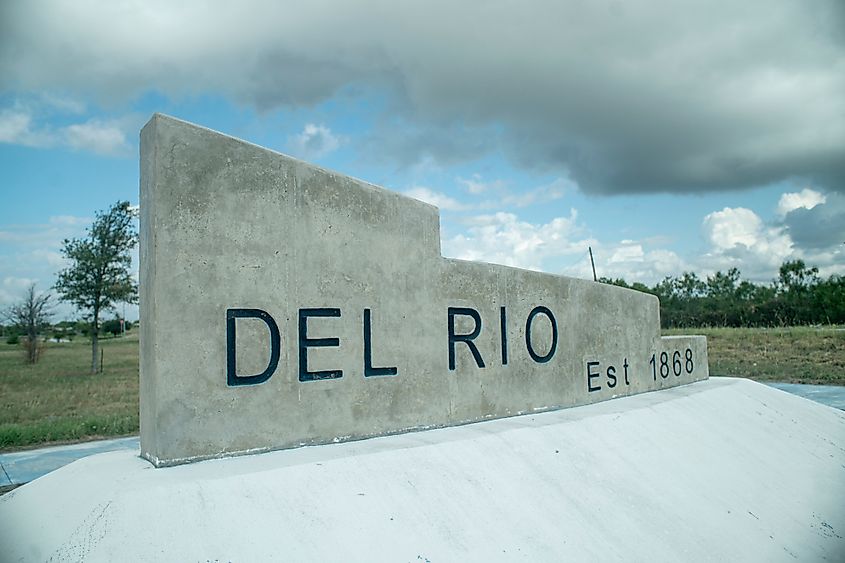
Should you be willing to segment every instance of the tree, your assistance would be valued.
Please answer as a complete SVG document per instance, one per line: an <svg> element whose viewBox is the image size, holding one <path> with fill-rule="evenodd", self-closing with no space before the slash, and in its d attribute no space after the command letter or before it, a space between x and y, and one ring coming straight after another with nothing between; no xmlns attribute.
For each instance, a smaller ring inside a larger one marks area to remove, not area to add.
<svg viewBox="0 0 845 563"><path fill-rule="evenodd" d="M785 293L802 293L812 286L819 282L818 275L818 268L814 267L808 268L803 260L799 260L785 261L779 268L779 275L776 282L780 290Z"/></svg>
<svg viewBox="0 0 845 563"><path fill-rule="evenodd" d="M25 345L27 362L33 364L37 362L42 348L38 339L38 335L44 328L49 327L49 320L52 314L51 294L47 293L38 294L35 289L36 284L32 283L28 288L23 301L9 307L4 313L4 317L20 330L26 338Z"/></svg>
<svg viewBox="0 0 845 563"><path fill-rule="evenodd" d="M93 224L88 230L88 235L81 239L64 240L62 252L72 265L59 272L55 289L61 294L60 299L73 304L89 318L91 324L92 356L91 373L97 373L99 318L102 311L112 308L118 302L137 303L137 286L130 274L131 259L130 252L137 243L137 233L133 224L134 214L127 201L116 202L106 213L98 212Z"/></svg>
<svg viewBox="0 0 845 563"><path fill-rule="evenodd" d="M706 278L701 321L707 326L738 326L744 315L745 304L739 297L740 273L737 268L732 268L726 273L719 271Z"/></svg>
<svg viewBox="0 0 845 563"><path fill-rule="evenodd" d="M124 321L117 317L104 322L102 327L103 331L107 333L111 333L115 337L121 335L124 331Z"/></svg>
<svg viewBox="0 0 845 563"><path fill-rule="evenodd" d="M785 261L780 267L778 279L775 281L782 307L781 315L783 324L795 325L813 323L813 306L815 289L820 281L818 277L818 267L807 267L804 260Z"/></svg>

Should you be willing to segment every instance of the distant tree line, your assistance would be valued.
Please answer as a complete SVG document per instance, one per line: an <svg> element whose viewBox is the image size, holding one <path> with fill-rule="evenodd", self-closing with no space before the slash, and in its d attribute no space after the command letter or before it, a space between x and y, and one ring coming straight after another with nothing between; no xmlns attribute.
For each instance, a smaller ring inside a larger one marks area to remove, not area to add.
<svg viewBox="0 0 845 563"><path fill-rule="evenodd" d="M824 324L845 324L845 276L833 275L825 279L819 278L817 267L807 267L803 260L785 261L779 269L778 276L771 284L757 284L741 279L740 270L733 268L724 273L719 271L703 280L692 272L683 273L680 277L669 277L652 287L639 283L628 284L624 279L599 278L601 282L637 290L656 295L660 300L662 328L727 327L767 327Z"/></svg>
<svg viewBox="0 0 845 563"><path fill-rule="evenodd" d="M72 341L77 337L90 338L92 323L81 320L75 321L63 321L53 324L45 322L39 325L35 337L43 339L48 339L56 341ZM32 336L28 334L26 328L18 324L0 324L0 338L4 338L7 344L16 344L33 340ZM130 331L135 325L129 321L122 321L118 316L101 322L98 332L99 336L105 336L110 334L114 337L120 336L124 333Z"/></svg>

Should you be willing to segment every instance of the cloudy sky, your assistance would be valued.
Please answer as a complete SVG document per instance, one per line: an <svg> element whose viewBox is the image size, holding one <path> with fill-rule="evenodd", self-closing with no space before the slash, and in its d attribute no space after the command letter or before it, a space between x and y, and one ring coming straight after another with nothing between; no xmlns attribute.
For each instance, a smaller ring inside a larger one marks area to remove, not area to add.
<svg viewBox="0 0 845 563"><path fill-rule="evenodd" d="M28 282L47 290L61 265L60 240L81 235L95 213L122 199L138 202L138 132L154 111L170 114L439 205L444 255L591 278L587 248L592 245L599 275L649 283L692 269L702 275L736 266L751 281L771 281L784 259L802 258L826 274L845 274L845 4L841 0L649 1L394 1L224 2L192 1L32 2L7 0L0 7L0 305L19 298Z"/></svg>

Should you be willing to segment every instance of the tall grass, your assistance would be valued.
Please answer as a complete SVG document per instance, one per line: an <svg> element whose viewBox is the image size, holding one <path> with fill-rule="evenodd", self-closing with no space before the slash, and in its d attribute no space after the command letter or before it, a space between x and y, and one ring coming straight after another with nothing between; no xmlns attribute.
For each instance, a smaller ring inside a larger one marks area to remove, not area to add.
<svg viewBox="0 0 845 563"><path fill-rule="evenodd" d="M702 334L707 336L710 374L743 377L757 380L812 384L845 385L845 329L837 327L790 327L786 328L722 328L666 330L663 334Z"/></svg>
<svg viewBox="0 0 845 563"><path fill-rule="evenodd" d="M33 365L24 363L24 350L18 345L0 344L0 450L51 442L70 441L131 434L138 432L138 346L137 333L129 333L126 337L102 340L103 372L95 375L90 374L91 349L89 339L78 339L70 343L47 343L39 362Z"/></svg>

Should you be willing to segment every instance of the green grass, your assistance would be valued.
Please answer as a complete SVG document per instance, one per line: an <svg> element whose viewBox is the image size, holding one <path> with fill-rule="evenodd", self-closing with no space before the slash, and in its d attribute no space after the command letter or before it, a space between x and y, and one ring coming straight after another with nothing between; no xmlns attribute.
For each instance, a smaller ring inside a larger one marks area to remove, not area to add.
<svg viewBox="0 0 845 563"><path fill-rule="evenodd" d="M78 339L71 343L48 343L39 362L34 365L24 364L24 351L20 346L0 344L0 451L56 442L68 442L133 434L138 432L138 344L137 333L130 333L122 338L101 340L104 371L95 375L90 374L91 348L89 339Z"/></svg>
<svg viewBox="0 0 845 563"><path fill-rule="evenodd" d="M71 343L48 344L41 360L35 365L25 365L22 347L0 342L0 452L51 443L70 442L138 433L138 333L133 331L123 338L101 341L104 354L104 373L90 375L90 341L80 338ZM845 330L833 328L802 328L777 329L690 329L666 331L665 334L705 334L708 338L710 370L711 375L730 375L760 380L818 384L845 385Z"/></svg>
<svg viewBox="0 0 845 563"><path fill-rule="evenodd" d="M664 331L664 334L702 334L707 336L710 374L743 377L756 380L811 384L845 385L845 329L834 327L792 327L788 328L756 329L736 328L686 329Z"/></svg>

